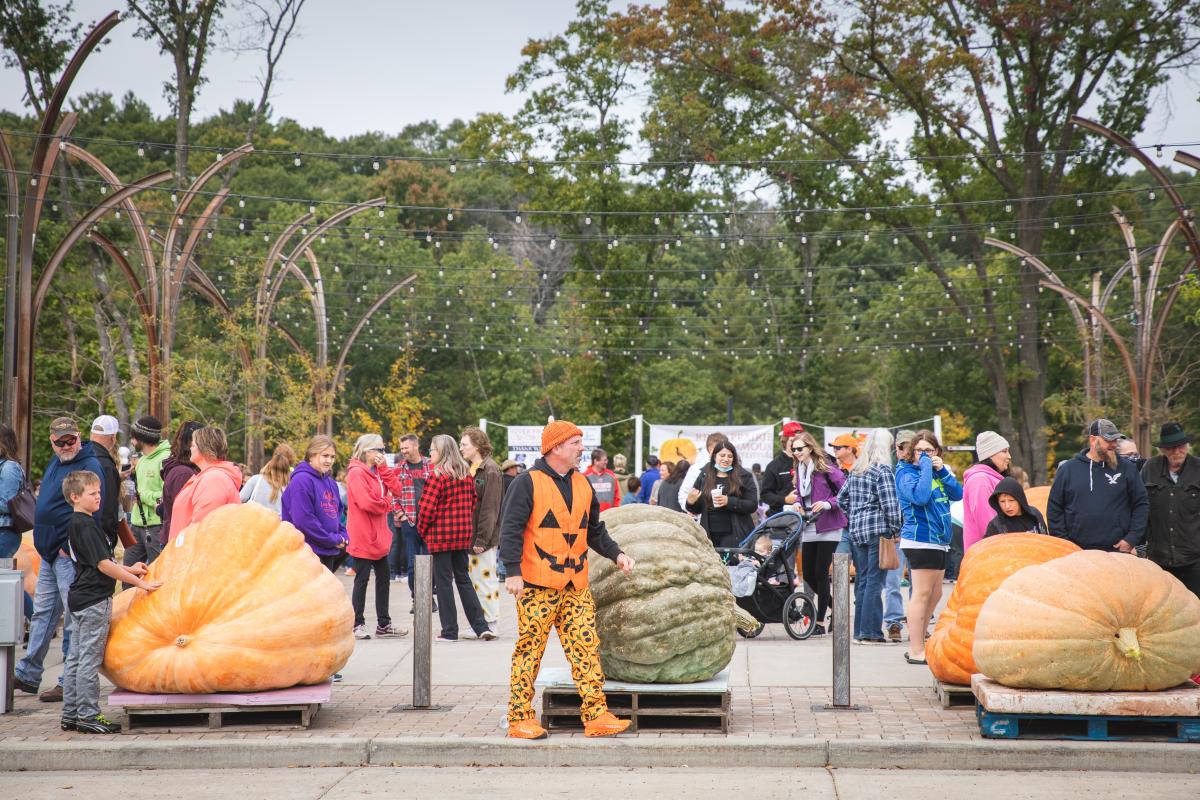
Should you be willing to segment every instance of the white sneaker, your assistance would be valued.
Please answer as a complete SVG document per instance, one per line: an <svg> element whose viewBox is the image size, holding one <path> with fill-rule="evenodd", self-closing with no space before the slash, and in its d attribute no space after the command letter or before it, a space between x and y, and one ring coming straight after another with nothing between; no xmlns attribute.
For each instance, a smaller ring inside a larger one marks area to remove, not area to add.
<svg viewBox="0 0 1200 800"><path fill-rule="evenodd" d="M355 639L370 639L371 636L365 624L361 625L355 626L353 633Z"/></svg>

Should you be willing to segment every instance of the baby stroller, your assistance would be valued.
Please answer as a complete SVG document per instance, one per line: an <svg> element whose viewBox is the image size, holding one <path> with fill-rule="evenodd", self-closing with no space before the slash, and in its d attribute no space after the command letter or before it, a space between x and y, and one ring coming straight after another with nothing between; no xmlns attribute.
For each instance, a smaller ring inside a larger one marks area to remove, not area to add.
<svg viewBox="0 0 1200 800"><path fill-rule="evenodd" d="M751 595L735 598L737 605L755 618L760 624L756 629L745 631L738 627L738 633L747 638L754 638L761 634L767 623L781 622L790 638L803 641L811 636L816 626L815 598L805 584L795 591L795 562L804 526L812 519L794 511L787 510L771 516L758 526L735 548L716 548L726 566L733 566L743 559L761 560L754 578L754 586ZM754 542L764 534L770 535L773 546L771 554L764 558L754 552Z"/></svg>

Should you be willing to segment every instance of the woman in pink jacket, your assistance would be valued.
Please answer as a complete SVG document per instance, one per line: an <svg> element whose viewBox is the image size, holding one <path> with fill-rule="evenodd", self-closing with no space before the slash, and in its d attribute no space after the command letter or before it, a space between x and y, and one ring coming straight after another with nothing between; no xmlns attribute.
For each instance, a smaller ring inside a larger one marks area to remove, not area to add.
<svg viewBox="0 0 1200 800"><path fill-rule="evenodd" d="M401 485L395 472L387 466L383 439L377 434L365 434L358 439L348 466L346 481L348 498L346 527L349 538L348 552L354 559L355 572L352 597L355 618L354 636L359 639L371 639L364 617L367 586L372 572L375 572L376 638L407 636L407 631L393 626L389 611L390 591L388 557L392 542L392 533L387 524L387 515L391 512L393 496L401 494Z"/></svg>
<svg viewBox="0 0 1200 800"><path fill-rule="evenodd" d="M200 470L187 481L174 500L171 513L168 540L174 540L180 532L193 523L199 522L214 509L223 505L240 503L241 470L227 460L228 446L224 431L215 427L201 427L192 433L190 460Z"/></svg>
<svg viewBox="0 0 1200 800"><path fill-rule="evenodd" d="M978 434L976 442L976 455L979 461L965 471L962 482L963 492L963 550L964 556L972 545L982 539L989 523L997 513L989 502L992 493L999 482L1007 475L1011 459L1009 443L995 431L985 431Z"/></svg>

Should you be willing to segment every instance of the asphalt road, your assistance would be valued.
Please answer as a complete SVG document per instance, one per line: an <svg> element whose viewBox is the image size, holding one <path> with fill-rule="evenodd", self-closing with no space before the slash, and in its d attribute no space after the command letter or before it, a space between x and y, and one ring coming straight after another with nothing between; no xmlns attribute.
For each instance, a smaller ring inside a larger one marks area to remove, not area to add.
<svg viewBox="0 0 1200 800"><path fill-rule="evenodd" d="M791 798L810 800L920 800L950 796L1018 800L1038 798L1106 800L1118 798L1168 800L1200 797L1200 776L1135 773L1032 772L991 772L896 770L760 769L706 765L698 768L644 769L387 768L383 767L246 770L204 770L5 773L0 779L4 797L45 799L108 796L131 800L162 800L163 796L188 800L284 800L338 800L400 797L518 799L584 797L593 800L699 796L698 792L721 792L719 796Z"/></svg>

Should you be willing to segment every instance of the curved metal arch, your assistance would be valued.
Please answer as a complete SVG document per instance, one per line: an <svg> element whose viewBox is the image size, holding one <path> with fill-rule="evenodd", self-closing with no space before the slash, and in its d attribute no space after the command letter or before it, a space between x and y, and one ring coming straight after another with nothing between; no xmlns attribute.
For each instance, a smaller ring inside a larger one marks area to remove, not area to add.
<svg viewBox="0 0 1200 800"><path fill-rule="evenodd" d="M253 146L247 143L242 145L207 167L188 187L176 207L171 225L167 229L165 252L170 253L174 248L175 241L188 210L204 184L223 168L234 163L253 151Z"/></svg>
<svg viewBox="0 0 1200 800"><path fill-rule="evenodd" d="M155 328L153 306L147 297L147 291L122 251L115 243L97 231L89 231L87 237L105 251L120 268L134 294L135 300L139 309L143 330L148 342L147 353L149 375L148 394L148 407L156 408L160 366L157 343L157 333Z"/></svg>
<svg viewBox="0 0 1200 800"><path fill-rule="evenodd" d="M39 278L33 297L34 324L44 301L49 285L62 261L73 246L99 218L126 199L143 190L171 179L172 175L170 171L162 171L142 178L118 191L111 197L93 207L63 238L48 260Z"/></svg>
<svg viewBox="0 0 1200 800"><path fill-rule="evenodd" d="M341 348L337 362L332 374L331 385L335 391L344 370L349 351L355 342L356 338L370 318L382 305L399 291L415 281L418 277L415 273L407 278L388 289L371 305L358 321Z"/></svg>
<svg viewBox="0 0 1200 800"><path fill-rule="evenodd" d="M147 275L145 287L149 293L151 306L157 309L158 303L157 268L156 259L143 216L131 197L121 204L126 213L130 216L135 237ZM85 163L114 189L121 189L124 185L112 170L100 159L89 151L71 142L67 142L64 150L67 155Z"/></svg>

